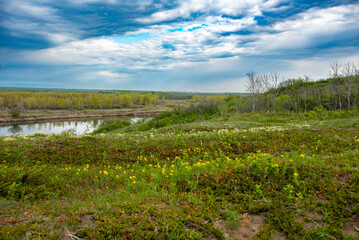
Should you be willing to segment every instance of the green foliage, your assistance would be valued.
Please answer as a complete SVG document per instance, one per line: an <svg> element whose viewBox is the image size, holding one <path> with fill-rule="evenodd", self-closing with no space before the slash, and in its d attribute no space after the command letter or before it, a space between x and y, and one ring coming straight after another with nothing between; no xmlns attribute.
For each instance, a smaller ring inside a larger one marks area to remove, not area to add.
<svg viewBox="0 0 359 240"><path fill-rule="evenodd" d="M23 111L24 110L20 107L14 107L10 109L8 110L10 111L8 111L11 116L15 118L21 117L20 116Z"/></svg>
<svg viewBox="0 0 359 240"><path fill-rule="evenodd" d="M359 212L359 189L358 154L359 140L356 130L359 126L358 113L342 117L330 114L324 120L307 120L298 115L290 114L253 113L216 118L205 122L184 123L144 132L136 131L116 135L104 134L93 136L43 135L19 136L0 138L0 220L0 239L22 239L30 238L53 239L66 238L67 230L74 236L84 239L214 239L236 238L236 234L249 229L254 239L275 239L277 234L290 239L358 239L354 236L346 236L342 227L354 222ZM256 220L260 215L262 220L255 229Z"/></svg>
<svg viewBox="0 0 359 240"><path fill-rule="evenodd" d="M140 106L156 106L159 102L159 95L152 93L133 93L129 92L119 93L115 93L110 91L98 92L42 92L20 91L15 91L1 92L0 90L0 107L5 108L14 108L18 106L23 106L24 108L29 110L34 109L76 109L80 110L85 109L103 109L120 108L131 107L135 105Z"/></svg>
<svg viewBox="0 0 359 240"><path fill-rule="evenodd" d="M131 120L106 120L102 122L101 126L94 131L93 132L92 134L96 134L105 133L111 132L125 127L131 125Z"/></svg>
<svg viewBox="0 0 359 240"><path fill-rule="evenodd" d="M199 105L190 107L185 109L183 108L176 108L176 110L163 112L156 116L150 120L139 126L138 126L137 130L144 131L155 128L155 129L170 126L174 124L185 123L193 122L201 120L207 120L220 115L220 111L218 105L212 104L201 104Z"/></svg>

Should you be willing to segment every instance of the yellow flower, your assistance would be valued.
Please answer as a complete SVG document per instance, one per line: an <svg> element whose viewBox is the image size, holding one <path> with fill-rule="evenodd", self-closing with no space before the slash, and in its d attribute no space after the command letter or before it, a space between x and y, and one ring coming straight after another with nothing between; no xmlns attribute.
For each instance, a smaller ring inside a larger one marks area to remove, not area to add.
<svg viewBox="0 0 359 240"><path fill-rule="evenodd" d="M105 170L103 173L106 175L108 175L108 171Z"/></svg>
<svg viewBox="0 0 359 240"><path fill-rule="evenodd" d="M298 177L298 173L296 171L294 174L295 177Z"/></svg>
<svg viewBox="0 0 359 240"><path fill-rule="evenodd" d="M354 140L357 142L359 142L359 139Z"/></svg>
<svg viewBox="0 0 359 240"><path fill-rule="evenodd" d="M299 156L304 158L306 156L303 154L299 154L301 155Z"/></svg>
<svg viewBox="0 0 359 240"><path fill-rule="evenodd" d="M132 184L135 184L136 182L137 181L133 181Z"/></svg>

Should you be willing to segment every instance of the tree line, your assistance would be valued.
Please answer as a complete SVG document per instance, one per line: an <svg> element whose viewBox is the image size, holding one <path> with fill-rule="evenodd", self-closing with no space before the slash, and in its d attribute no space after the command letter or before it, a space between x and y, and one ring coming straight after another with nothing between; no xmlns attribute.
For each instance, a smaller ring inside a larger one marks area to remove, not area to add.
<svg viewBox="0 0 359 240"><path fill-rule="evenodd" d="M41 92L19 91L7 91L5 92L0 92L0 108L5 109L11 109L18 108L26 110L39 109L49 109L53 110L60 109L74 109L78 110L85 109L107 109L120 108L133 107L134 105L151 106L155 105L159 103L159 96L152 93L146 93L142 94L136 93L129 93L125 94L115 93L102 93L80 92Z"/></svg>
<svg viewBox="0 0 359 240"><path fill-rule="evenodd" d="M232 112L240 112L263 111L277 112L282 111L305 112L310 111L317 107L322 107L330 111L349 109L357 109L359 106L359 67L353 63L346 63L342 64L335 62L330 65L330 74L329 78L316 81L310 81L309 77L284 79L280 74L276 72L265 74L256 74L253 70L247 73L246 91L250 94L245 97L239 97L228 102Z"/></svg>

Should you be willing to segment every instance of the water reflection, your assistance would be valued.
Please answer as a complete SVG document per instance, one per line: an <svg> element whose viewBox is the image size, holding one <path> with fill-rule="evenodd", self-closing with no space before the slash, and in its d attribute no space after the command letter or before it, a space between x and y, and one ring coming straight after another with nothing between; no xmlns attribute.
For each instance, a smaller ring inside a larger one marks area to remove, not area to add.
<svg viewBox="0 0 359 240"><path fill-rule="evenodd" d="M16 135L17 133L21 133L23 130L21 126L17 124L15 124L13 125L8 128L8 132L12 134L12 135Z"/></svg>
<svg viewBox="0 0 359 240"><path fill-rule="evenodd" d="M94 119L90 120L65 121L48 122L32 123L24 123L14 124L6 126L0 126L0 136L12 135L21 134L25 135L32 134L36 132L53 133L58 133L69 132L74 134L81 135L91 132L98 128L105 119ZM131 118L132 123L139 121L142 118Z"/></svg>

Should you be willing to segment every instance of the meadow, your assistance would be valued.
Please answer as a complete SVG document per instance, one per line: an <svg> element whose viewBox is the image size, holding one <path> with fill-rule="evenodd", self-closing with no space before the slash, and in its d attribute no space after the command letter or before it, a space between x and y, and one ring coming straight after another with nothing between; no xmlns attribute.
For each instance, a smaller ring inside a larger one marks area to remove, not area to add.
<svg viewBox="0 0 359 240"><path fill-rule="evenodd" d="M74 136L69 134L49 135L39 133L28 136L19 136L0 138L0 239L348 239L359 239L359 160L359 111L317 111L300 114L286 113L249 113L203 118L201 122L190 120L180 123L171 115L171 124L167 124L160 118L151 123L141 123L137 126L116 123L120 128L109 132L83 136Z"/></svg>

